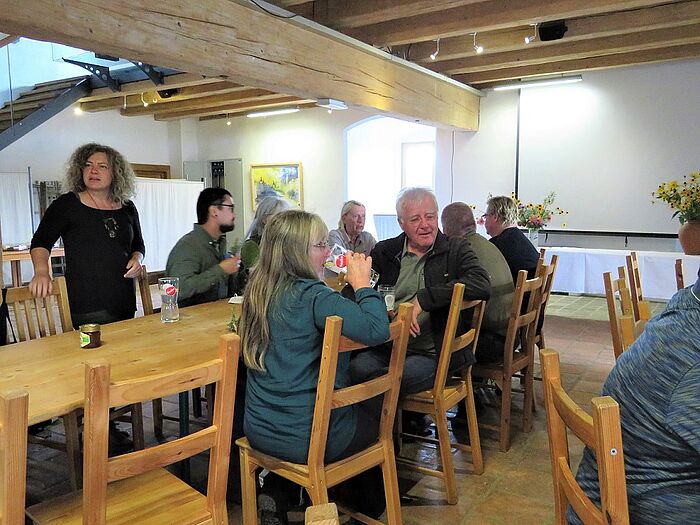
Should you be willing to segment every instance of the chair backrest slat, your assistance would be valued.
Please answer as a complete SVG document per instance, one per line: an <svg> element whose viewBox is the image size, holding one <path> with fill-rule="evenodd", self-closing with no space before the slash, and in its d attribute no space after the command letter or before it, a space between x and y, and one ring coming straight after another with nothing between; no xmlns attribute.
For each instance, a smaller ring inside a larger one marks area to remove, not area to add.
<svg viewBox="0 0 700 525"><path fill-rule="evenodd" d="M685 288L684 280L683 265L683 259L676 259L675 264L675 270L677 289L678 290Z"/></svg>
<svg viewBox="0 0 700 525"><path fill-rule="evenodd" d="M7 290L6 302L13 324L14 332L19 342L57 334L58 330L54 310L54 299L58 308L58 315L61 331L65 332L73 330L72 322L68 300L65 278L61 276L54 279L51 295L45 298L35 298L31 293L28 286L11 288Z"/></svg>
<svg viewBox="0 0 700 525"><path fill-rule="evenodd" d="M397 406L401 374L403 370L413 305L405 303L400 305L396 319L390 325L391 356L387 373L361 384L334 391L335 379L339 352L365 347L342 336L342 319L337 316L330 316L326 320L312 426L308 458L308 468L320 470L324 464L325 454L331 410L335 407L346 406L360 402L373 396L374 392L384 393L379 432L379 440L392 440L393 424Z"/></svg>
<svg viewBox="0 0 700 525"><path fill-rule="evenodd" d="M24 525L25 521L26 456L27 452L28 394L24 392L13 391L0 395L0 524L5 525Z"/></svg>
<svg viewBox="0 0 700 525"><path fill-rule="evenodd" d="M135 280L135 284L141 300L144 316L154 314L154 309L150 289L149 276L145 265L141 267L141 270Z"/></svg>
<svg viewBox="0 0 700 525"><path fill-rule="evenodd" d="M603 276L610 327L614 353L616 360L634 342L643 329L646 321L634 321L630 292L627 286L624 267L620 267L618 271L619 277L613 280L611 272L605 272ZM619 314L618 311L618 300L619 302Z"/></svg>
<svg viewBox="0 0 700 525"><path fill-rule="evenodd" d="M441 395L446 383L452 354L471 344L471 351L475 352L485 308L485 302L480 300L463 300L465 285L461 283L456 283L453 288L453 292L442 344L438 360L432 394L434 398ZM466 332L456 335L459 327L461 317L471 310L471 319Z"/></svg>
<svg viewBox="0 0 700 525"><path fill-rule="evenodd" d="M626 258L626 262L628 274L629 286L631 297L634 316L634 321L648 321L651 317L649 303L644 300L643 296L640 272L639 264L636 252L632 251Z"/></svg>
<svg viewBox="0 0 700 525"><path fill-rule="evenodd" d="M609 396L592 398L592 417L581 417L582 411L561 387L559 356L554 350L542 349L539 354L543 372L543 383L554 488L556 524L565 525L567 508L569 504L586 525L595 524L610 524L629 525L619 405ZM577 428L571 428L577 436L582 436L595 455L598 467L601 501L601 508L596 507L577 483L569 461L567 430L567 422L574 422Z"/></svg>
<svg viewBox="0 0 700 525"><path fill-rule="evenodd" d="M212 522L221 523L225 518L225 501L233 419L237 367L239 363L240 340L234 333L220 336L218 358L201 363L198 367L191 367L170 373L154 375L142 378L111 382L111 369L109 363L86 363L85 437L83 507L83 517L85 525L103 525L106 519L107 484L111 481L135 475L179 461L210 448L209 474L207 495L208 509L216 519ZM216 394L212 424L201 431L169 442L113 458L107 458L109 407L163 397L176 391L188 391L211 383L216 383Z"/></svg>

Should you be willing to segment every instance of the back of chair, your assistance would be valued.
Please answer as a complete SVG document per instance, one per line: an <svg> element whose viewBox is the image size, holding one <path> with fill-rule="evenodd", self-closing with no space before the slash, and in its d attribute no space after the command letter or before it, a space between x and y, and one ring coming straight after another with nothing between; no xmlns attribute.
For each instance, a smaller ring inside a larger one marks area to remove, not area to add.
<svg viewBox="0 0 700 525"><path fill-rule="evenodd" d="M626 258L626 263L629 282L629 288L631 296L635 321L646 321L651 318L649 304L643 297L639 265L636 252L632 251Z"/></svg>
<svg viewBox="0 0 700 525"><path fill-rule="evenodd" d="M28 410L28 394L24 392L11 392L0 395L0 525L25 525L25 498Z"/></svg>
<svg viewBox="0 0 700 525"><path fill-rule="evenodd" d="M541 348L544 347L544 335L542 334L548 301L551 295L556 270L558 263L558 254L552 256L549 266L544 264L544 258L541 258L542 263L538 265L536 276L543 278L541 300L540 319L537 325L536 342Z"/></svg>
<svg viewBox="0 0 700 525"><path fill-rule="evenodd" d="M83 521L87 525L104 525L106 518L107 484L165 466L210 449L207 497L209 510L215 518L214 523L225 523L226 513L225 500L233 418L237 368L239 363L240 339L235 333L220 336L218 358L172 372L133 379L111 382L109 363L86 363L85 403ZM175 440L114 458L108 458L108 428L110 407L128 405L185 391L212 383L216 384L213 424L197 432Z"/></svg>
<svg viewBox="0 0 700 525"><path fill-rule="evenodd" d="M391 356L387 373L383 375L359 384L335 390L334 387L339 353L365 348L367 346L342 336L342 318L335 316L328 317L326 321L321 361L312 427L308 461L309 471L320 470L324 464L326 446L331 410L359 403L384 393L379 432L379 440L392 444L392 434L394 419L397 407L400 383L408 341L413 306L407 302L399 306L397 318L390 326Z"/></svg>
<svg viewBox="0 0 700 525"><path fill-rule="evenodd" d="M540 353L544 379L544 392L554 489L556 518L554 523L561 525L566 523L567 506L571 505L574 511L586 525L628 525L629 522L619 406L610 396L592 398L592 418L570 398L561 385L558 353L544 348ZM601 508L596 506L577 483L570 465L567 432L567 428L594 452L597 461L600 486Z"/></svg>
<svg viewBox="0 0 700 525"><path fill-rule="evenodd" d="M153 304L150 289L149 278L146 266L142 266L140 272L135 280L138 288L138 292L140 295L144 316L153 314L154 312Z"/></svg>
<svg viewBox="0 0 700 525"><path fill-rule="evenodd" d="M59 327L57 321L60 321L60 331L65 332L73 330L65 277L60 276L53 280L52 293L45 298L35 298L31 293L28 286L7 289L6 302L9 310L10 316L13 321L12 327L17 341L24 341L57 334ZM58 319L55 315L54 304L58 309Z"/></svg>
<svg viewBox="0 0 700 525"><path fill-rule="evenodd" d="M676 259L675 264L675 270L677 289L678 290L685 288L683 270L683 259Z"/></svg>
<svg viewBox="0 0 700 525"><path fill-rule="evenodd" d="M465 285L457 282L454 287L446 326L436 372L435 380L432 393L434 398L438 396L444 387L448 376L450 361L452 354L470 345L473 353L475 353L486 303L481 300L475 300L467 301L463 300ZM465 333L456 334L463 311L473 309L470 327Z"/></svg>
<svg viewBox="0 0 700 525"><path fill-rule="evenodd" d="M603 275L613 348L616 360L633 343L637 336L637 332L642 330L644 322L635 323L632 307L632 301L624 272L624 267L619 268L619 278L613 279L610 272L605 272ZM618 296L620 313L618 313Z"/></svg>
<svg viewBox="0 0 700 525"><path fill-rule="evenodd" d="M508 326L504 350L504 367L507 371L512 367L513 353L517 340L517 335L520 334L520 341L522 349L529 351L534 348L534 344L537 321L539 317L544 278L540 277L527 280L527 271L521 269L518 274ZM523 303L526 296L528 296L527 305L523 308ZM541 267L546 269L546 264Z"/></svg>

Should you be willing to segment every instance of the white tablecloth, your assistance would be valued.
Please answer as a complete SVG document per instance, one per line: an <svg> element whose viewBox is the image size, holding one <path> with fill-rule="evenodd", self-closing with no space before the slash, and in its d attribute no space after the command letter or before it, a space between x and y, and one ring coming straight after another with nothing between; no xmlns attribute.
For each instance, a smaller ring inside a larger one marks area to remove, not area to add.
<svg viewBox="0 0 700 525"><path fill-rule="evenodd" d="M626 256L631 252L622 250L557 247L546 247L546 255L548 262L553 254L560 256L552 290L562 292L604 295L603 273L609 271L617 277L617 267L626 265ZM683 259L684 274L686 287L696 281L700 264L700 256L688 256L681 253L665 252L637 251L644 297L648 299L667 300L676 292L675 269L675 259Z"/></svg>

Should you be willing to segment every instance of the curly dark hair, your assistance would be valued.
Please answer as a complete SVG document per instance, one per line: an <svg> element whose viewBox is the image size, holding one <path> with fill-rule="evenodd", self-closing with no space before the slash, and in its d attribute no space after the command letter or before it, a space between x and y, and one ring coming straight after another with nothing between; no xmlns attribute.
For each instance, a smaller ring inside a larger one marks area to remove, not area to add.
<svg viewBox="0 0 700 525"><path fill-rule="evenodd" d="M64 185L64 191L80 192L85 191L86 187L83 178L83 170L89 157L96 153L106 153L112 174L112 181L110 187L110 195L114 201L123 204L135 194L135 175L130 165L120 153L111 147L95 143L90 143L79 147L73 153L68 161Z"/></svg>

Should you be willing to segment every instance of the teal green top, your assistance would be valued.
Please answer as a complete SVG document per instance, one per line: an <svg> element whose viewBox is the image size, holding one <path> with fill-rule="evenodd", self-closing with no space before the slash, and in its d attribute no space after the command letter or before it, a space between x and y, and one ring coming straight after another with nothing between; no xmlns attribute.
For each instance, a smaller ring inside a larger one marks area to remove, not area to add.
<svg viewBox="0 0 700 525"><path fill-rule="evenodd" d="M243 264L244 268L251 269L257 262L259 258L260 252L259 243L259 239L257 240L250 238L245 241L241 247L240 255L242 264Z"/></svg>
<svg viewBox="0 0 700 525"><path fill-rule="evenodd" d="M385 305L378 292L370 288L359 289L356 293L356 303L344 298L320 281L299 278L274 304L269 315L270 343L265 359L266 373L248 369L245 408L244 431L252 446L259 450L293 462L305 462L307 458L319 372L324 329L326 316L337 315L343 318L342 334L367 345L378 345L389 338L389 324ZM353 437L358 423L355 405L332 411L325 456L333 458L345 450ZM350 385L349 366L349 351L339 355L335 387L340 388Z"/></svg>

